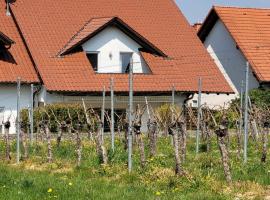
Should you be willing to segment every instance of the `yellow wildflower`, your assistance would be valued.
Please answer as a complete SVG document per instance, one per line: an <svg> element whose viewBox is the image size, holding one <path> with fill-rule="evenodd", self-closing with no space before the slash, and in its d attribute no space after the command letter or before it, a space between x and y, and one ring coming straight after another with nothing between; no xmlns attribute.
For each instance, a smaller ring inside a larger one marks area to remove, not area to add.
<svg viewBox="0 0 270 200"><path fill-rule="evenodd" d="M156 193L157 196L160 196L161 194L158 190Z"/></svg>
<svg viewBox="0 0 270 200"><path fill-rule="evenodd" d="M52 193L53 189L52 191L52 188L49 188L47 192L50 193Z"/></svg>
<svg viewBox="0 0 270 200"><path fill-rule="evenodd" d="M73 185L70 181L68 185L71 186Z"/></svg>

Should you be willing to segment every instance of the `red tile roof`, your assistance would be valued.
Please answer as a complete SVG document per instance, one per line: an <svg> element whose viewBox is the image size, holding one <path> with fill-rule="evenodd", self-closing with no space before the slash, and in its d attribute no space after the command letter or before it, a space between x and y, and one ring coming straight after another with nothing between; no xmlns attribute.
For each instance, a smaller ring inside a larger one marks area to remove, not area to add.
<svg viewBox="0 0 270 200"><path fill-rule="evenodd" d="M91 19L73 36L72 37L60 52L59 55L62 55L67 53L77 45L82 43L82 41L88 40L89 36L94 33L101 29L104 26L110 22L114 17L101 17L99 18L93 18Z"/></svg>
<svg viewBox="0 0 270 200"><path fill-rule="evenodd" d="M22 82L29 83L34 83L39 82L39 80L35 70L29 57L26 49L23 42L22 38L21 38L14 22L11 16L6 16L5 11L5 1L0 1L0 16L0 30L3 34L2 33L0 37L5 37L6 42L11 43L16 42L11 45L9 49L5 50L2 47L2 51L4 51L5 56L0 58L0 83L14 83L17 81L17 77L21 77Z"/></svg>
<svg viewBox="0 0 270 200"><path fill-rule="evenodd" d="M253 71L260 82L270 82L270 16L270 9L245 8L229 7L213 7L213 8L204 23L198 34L203 41L211 30L218 18L223 22L237 44L239 48L250 63Z"/></svg>
<svg viewBox="0 0 270 200"><path fill-rule="evenodd" d="M147 51L152 52L157 55L166 56L163 52L152 44L145 38L138 33L118 17L100 17L98 18L93 18L86 23L69 41L60 52L58 55L65 55L73 51L73 53L76 49L76 48L80 46L109 26L114 26L121 29L122 30L131 37L142 46L144 46Z"/></svg>
<svg viewBox="0 0 270 200"><path fill-rule="evenodd" d="M8 37L8 36L1 32L0 33L0 43L1 41L0 45L2 43L4 45L8 45L9 46L15 43L14 42L14 41Z"/></svg>
<svg viewBox="0 0 270 200"><path fill-rule="evenodd" d="M188 23L176 5L172 0L134 0L130 1L124 0L100 0L96 1L82 0L70 1L72 0L54 0L38 1L26 0L15 2L11 9L14 15L17 20L37 67L41 77L48 91L85 92L92 92L101 91L104 84L108 84L110 77L114 76L115 82L115 90L119 92L124 92L128 91L128 75L124 74L96 74L91 67L84 52L76 52L64 57L59 57L55 56L89 19L107 16L117 16L124 21L138 33L143 36L154 45L162 50L170 59L166 59L143 52L143 55L153 74L136 74L134 78L134 86L136 92L169 92L174 84L177 91L193 92L197 90L198 77L202 76L204 80L202 89L206 92L228 93L233 92L196 35L194 30Z"/></svg>

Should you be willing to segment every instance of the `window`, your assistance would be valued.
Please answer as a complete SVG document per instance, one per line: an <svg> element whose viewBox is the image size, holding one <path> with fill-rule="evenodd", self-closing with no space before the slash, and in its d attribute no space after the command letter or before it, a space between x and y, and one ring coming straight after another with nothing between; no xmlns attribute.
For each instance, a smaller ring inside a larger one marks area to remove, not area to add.
<svg viewBox="0 0 270 200"><path fill-rule="evenodd" d="M87 57L92 66L94 71L97 72L98 70L98 52L88 52L87 55Z"/></svg>
<svg viewBox="0 0 270 200"><path fill-rule="evenodd" d="M193 100L192 103L193 103L193 107L198 107L198 101L197 100Z"/></svg>
<svg viewBox="0 0 270 200"><path fill-rule="evenodd" d="M130 61L132 57L132 53L120 53L121 65L122 69L122 73L129 73L130 65Z"/></svg>

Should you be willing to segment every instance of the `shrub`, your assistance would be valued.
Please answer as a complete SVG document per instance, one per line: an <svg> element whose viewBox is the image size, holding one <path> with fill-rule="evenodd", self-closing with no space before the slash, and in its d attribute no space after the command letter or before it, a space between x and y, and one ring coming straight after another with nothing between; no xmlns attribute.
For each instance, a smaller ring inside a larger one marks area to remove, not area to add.
<svg viewBox="0 0 270 200"><path fill-rule="evenodd" d="M57 132L57 120L60 122L69 120L68 110L73 121L72 122L73 126L77 124L79 120L78 117L79 116L81 121L85 124L86 124L86 120L83 108L81 105L75 104L50 104L52 105L47 105L44 107L35 108L34 111L34 129L37 130L37 127L41 121L45 120L49 120L50 124L50 130L53 132ZM26 125L29 124L29 114L28 109L25 109L21 111L21 121L22 125ZM47 116L49 115L50 117Z"/></svg>

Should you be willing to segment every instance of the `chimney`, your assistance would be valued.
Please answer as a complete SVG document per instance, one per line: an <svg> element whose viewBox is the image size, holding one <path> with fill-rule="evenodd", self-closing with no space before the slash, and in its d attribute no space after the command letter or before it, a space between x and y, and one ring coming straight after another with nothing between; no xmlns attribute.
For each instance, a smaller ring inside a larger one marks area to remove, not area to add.
<svg viewBox="0 0 270 200"><path fill-rule="evenodd" d="M196 23L193 25L192 26L196 31L197 32L198 32L202 25L203 24L199 22L197 23Z"/></svg>
<svg viewBox="0 0 270 200"><path fill-rule="evenodd" d="M6 16L11 16L10 9L10 7L9 0L6 0Z"/></svg>

